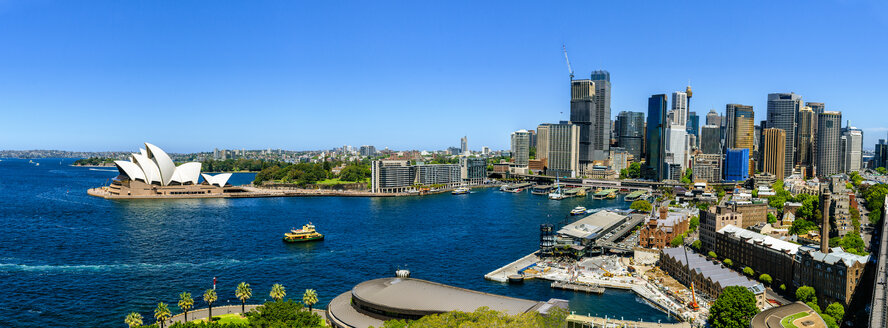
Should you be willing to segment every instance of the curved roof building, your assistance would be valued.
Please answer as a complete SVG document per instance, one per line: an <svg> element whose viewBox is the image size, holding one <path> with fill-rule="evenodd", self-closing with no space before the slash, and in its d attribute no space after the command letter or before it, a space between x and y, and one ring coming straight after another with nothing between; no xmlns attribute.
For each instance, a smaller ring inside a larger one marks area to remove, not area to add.
<svg viewBox="0 0 888 328"><path fill-rule="evenodd" d="M224 187L231 176L230 172L213 176L206 174L201 175L201 162L188 162L177 167L169 155L160 148L150 143L145 143L145 148L140 149L140 153L132 153L129 161L119 160L114 162L120 173L118 180L124 179L143 182L150 185L164 186L181 185L196 185L202 175L208 184Z"/></svg>

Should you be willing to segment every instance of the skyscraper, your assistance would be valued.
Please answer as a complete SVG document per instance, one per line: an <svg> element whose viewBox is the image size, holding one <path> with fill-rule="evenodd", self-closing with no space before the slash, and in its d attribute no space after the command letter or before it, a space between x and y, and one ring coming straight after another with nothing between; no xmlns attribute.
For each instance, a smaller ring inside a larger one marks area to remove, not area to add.
<svg viewBox="0 0 888 328"><path fill-rule="evenodd" d="M688 97L687 93L678 91L672 93L672 113L673 113L671 125L685 127L687 123L688 117Z"/></svg>
<svg viewBox="0 0 888 328"><path fill-rule="evenodd" d="M592 160L605 160L609 157L611 122L611 92L610 73L605 70L597 70L592 72L590 78L595 89L593 100L595 104L592 117Z"/></svg>
<svg viewBox="0 0 888 328"><path fill-rule="evenodd" d="M620 147L624 148L627 152L633 156L635 161L640 161L642 156L644 137L644 112L639 112L623 111L618 114L618 126L617 130L619 131L618 139L618 143Z"/></svg>
<svg viewBox="0 0 888 328"><path fill-rule="evenodd" d="M511 154L515 164L522 165L528 165L529 155L529 147L530 135L527 130L521 130L511 133Z"/></svg>
<svg viewBox="0 0 888 328"><path fill-rule="evenodd" d="M761 163L762 171L772 174L779 180L784 179L785 168L784 156L786 135L784 130L773 128L767 128L762 131L761 158Z"/></svg>
<svg viewBox="0 0 888 328"><path fill-rule="evenodd" d="M768 95L767 112L767 127L781 129L785 131L786 135L784 158L785 165L784 168L784 176L790 176L793 170L796 145L796 115L801 108L802 96L792 93L773 93Z"/></svg>
<svg viewBox="0 0 888 328"><path fill-rule="evenodd" d="M798 139L796 148L797 150L797 157L796 161L806 172L810 172L810 169L813 163L813 146L815 135L814 135L816 119L816 115L810 106L803 106L798 113L797 122L797 133Z"/></svg>
<svg viewBox="0 0 888 328"><path fill-rule="evenodd" d="M826 177L835 174L840 173L842 156L841 155L841 143L840 139L841 133L841 112L833 111L825 111L818 116L817 140L816 167L817 176Z"/></svg>
<svg viewBox="0 0 888 328"><path fill-rule="evenodd" d="M751 155L754 149L754 112L752 106L736 104L726 104L725 127L725 153L730 149L748 149ZM751 161L749 165L748 172L755 171Z"/></svg>
<svg viewBox="0 0 888 328"><path fill-rule="evenodd" d="M711 109L706 115L705 125L710 125L721 126L721 116L713 109Z"/></svg>
<svg viewBox="0 0 888 328"><path fill-rule="evenodd" d="M700 149L702 153L709 154L722 154L722 150L720 142L720 127L717 125L708 125L708 124L702 127L700 142Z"/></svg>
<svg viewBox="0 0 888 328"><path fill-rule="evenodd" d="M593 121L595 109L594 97L595 93L595 84L590 80L573 80L571 87L571 100L570 123L578 125L580 131L579 160L581 166L589 165L593 160Z"/></svg>
<svg viewBox="0 0 888 328"><path fill-rule="evenodd" d="M537 130L538 134L538 155L541 151L545 151L544 157L547 163L546 168L546 174L559 177L576 177L579 167L579 137L580 133L577 125L562 121L560 124L551 124L547 123L539 125Z"/></svg>
<svg viewBox="0 0 888 328"><path fill-rule="evenodd" d="M861 169L862 159L862 144L863 134L862 130L852 127L849 122L848 126L843 131L844 147L844 166L843 171L847 173L859 171Z"/></svg>
<svg viewBox="0 0 888 328"><path fill-rule="evenodd" d="M668 123L666 122L667 96L663 94L654 95L649 98L647 124L647 135L645 151L646 163L646 176L657 181L664 180L667 176L667 167L664 160L666 151L665 138L666 127Z"/></svg>
<svg viewBox="0 0 888 328"><path fill-rule="evenodd" d="M694 135L699 139L700 134L699 133L699 125L700 127L699 116L693 111L688 112L687 129L688 134Z"/></svg>
<svg viewBox="0 0 888 328"><path fill-rule="evenodd" d="M749 175L748 167L749 169L749 149L729 149L726 154L725 161L725 170L724 181L737 182L745 181Z"/></svg>

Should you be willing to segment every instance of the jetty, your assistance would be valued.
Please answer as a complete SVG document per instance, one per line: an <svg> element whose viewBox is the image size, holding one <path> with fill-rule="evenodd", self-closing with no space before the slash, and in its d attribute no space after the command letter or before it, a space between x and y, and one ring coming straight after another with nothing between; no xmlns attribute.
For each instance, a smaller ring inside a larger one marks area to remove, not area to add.
<svg viewBox="0 0 888 328"><path fill-rule="evenodd" d="M595 199L614 198L616 195L617 189L606 189L597 192L593 195Z"/></svg>
<svg viewBox="0 0 888 328"><path fill-rule="evenodd" d="M602 294L605 292L605 288L598 286L594 285L582 284L570 282L565 282L555 281L550 284L550 287L556 289L568 290L577 292L581 292L597 294Z"/></svg>
<svg viewBox="0 0 888 328"><path fill-rule="evenodd" d="M646 196L646 191L640 190L636 190L638 191L634 191L628 195L623 199L626 201L636 201L634 200L644 199L645 194Z"/></svg>

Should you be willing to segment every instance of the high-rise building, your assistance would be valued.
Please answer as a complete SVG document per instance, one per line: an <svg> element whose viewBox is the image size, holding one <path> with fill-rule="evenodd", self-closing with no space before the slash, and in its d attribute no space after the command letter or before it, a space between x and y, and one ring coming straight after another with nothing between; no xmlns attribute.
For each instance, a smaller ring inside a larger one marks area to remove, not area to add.
<svg viewBox="0 0 888 328"><path fill-rule="evenodd" d="M752 106L733 104L728 104L725 112L731 115L726 114L727 123L726 130L729 134L726 135L726 141L730 149L748 149L750 156L753 152L754 148L754 112ZM747 172L754 172L754 167L751 160Z"/></svg>
<svg viewBox="0 0 888 328"><path fill-rule="evenodd" d="M665 161L666 146L665 141L665 135L667 124L666 120L667 96L664 94L657 94L649 98L646 132L647 132L645 152L646 164L646 176L657 181L665 180L668 175L667 165Z"/></svg>
<svg viewBox="0 0 888 328"><path fill-rule="evenodd" d="M746 180L749 175L749 149L730 149L726 152L725 161L725 173L724 180L731 182L741 182Z"/></svg>
<svg viewBox="0 0 888 328"><path fill-rule="evenodd" d="M367 157L376 155L376 150L375 146L369 145L364 145L359 148L359 154L362 156L367 156Z"/></svg>
<svg viewBox="0 0 888 328"><path fill-rule="evenodd" d="M841 112L833 111L825 111L818 116L817 141L817 151L815 158L817 176L826 177L835 174L840 173L843 158L841 155Z"/></svg>
<svg viewBox="0 0 888 328"><path fill-rule="evenodd" d="M467 140L467 136L465 136L461 138L461 145L460 150L461 154L467 154L468 152Z"/></svg>
<svg viewBox="0 0 888 328"><path fill-rule="evenodd" d="M706 115L705 125L710 125L721 126L721 116L713 109L711 109Z"/></svg>
<svg viewBox="0 0 888 328"><path fill-rule="evenodd" d="M591 78L595 91L593 98L595 105L592 117L592 160L607 160L609 156L611 121L611 92L610 73L605 70L596 70L591 73Z"/></svg>
<svg viewBox="0 0 888 328"><path fill-rule="evenodd" d="M722 161L722 156L719 154L702 154L698 153L694 157L692 164L692 172L694 180L704 180L710 183L722 182L722 171L721 167Z"/></svg>
<svg viewBox="0 0 888 328"><path fill-rule="evenodd" d="M580 161L580 165L589 165L593 160L593 120L595 109L594 94L595 96L595 84L590 80L573 80L571 83L570 123L578 125L580 129L580 151L579 155Z"/></svg>
<svg viewBox="0 0 888 328"><path fill-rule="evenodd" d="M521 165L525 166L528 165L529 156L530 140L530 133L526 130L520 130L512 133L511 136L511 155L515 164Z"/></svg>
<svg viewBox="0 0 888 328"><path fill-rule="evenodd" d="M699 132L699 116L694 111L690 111L688 114L687 127L687 131L689 135L694 135L698 140L700 135ZM697 146L697 143L692 146Z"/></svg>
<svg viewBox="0 0 888 328"><path fill-rule="evenodd" d="M541 154L545 153L544 157L537 157L540 159L546 158L546 174L561 177L576 177L579 172L579 139L580 133L579 126L562 121L560 124L551 124L547 123L539 125L537 130L539 147L536 153Z"/></svg>
<svg viewBox="0 0 888 328"><path fill-rule="evenodd" d="M809 158L810 158L810 165L813 167L816 156L817 148L816 150L817 144L816 140L817 134L818 122L817 122L819 115L825 111L825 103L819 102L805 102L805 107L811 108L813 112L812 129L811 150Z"/></svg>
<svg viewBox="0 0 888 328"><path fill-rule="evenodd" d="M773 128L767 128L762 131L761 158L761 163L762 171L772 174L779 180L784 180L785 167L784 156L786 135L784 130Z"/></svg>
<svg viewBox="0 0 888 328"><path fill-rule="evenodd" d="M640 161L643 153L644 137L644 127L645 125L643 112L639 112L621 111L618 116L618 142L619 146L625 149L629 154L633 156L635 161Z"/></svg>
<svg viewBox="0 0 888 328"><path fill-rule="evenodd" d="M781 129L785 131L786 135L784 158L784 176L791 175L794 165L796 143L796 115L801 108L802 96L792 93L773 93L768 95L767 112L767 127Z"/></svg>
<svg viewBox="0 0 888 328"><path fill-rule="evenodd" d="M881 167L888 167L888 144L885 139L879 139L878 143L875 146L874 156L873 161L873 169Z"/></svg>
<svg viewBox="0 0 888 328"><path fill-rule="evenodd" d="M862 147L863 133L860 129L850 126L850 121L847 127L843 131L844 164L843 171L847 173L860 171L862 164Z"/></svg>
<svg viewBox="0 0 888 328"><path fill-rule="evenodd" d="M806 172L810 172L813 163L814 131L815 131L816 115L811 107L805 106L799 110L797 120L797 144L796 148L797 152L797 156L796 163Z"/></svg>
<svg viewBox="0 0 888 328"><path fill-rule="evenodd" d="M722 150L720 142L720 135L721 131L720 126L716 125L708 125L703 126L701 132L700 145L700 149L702 153L709 154L721 154Z"/></svg>
<svg viewBox="0 0 888 328"><path fill-rule="evenodd" d="M219 150L218 148L214 148L213 157L214 160L218 160L219 158Z"/></svg>
<svg viewBox="0 0 888 328"><path fill-rule="evenodd" d="M688 118L688 97L687 93L678 91L672 93L672 117L671 126L679 126L683 128L686 127L687 122Z"/></svg>

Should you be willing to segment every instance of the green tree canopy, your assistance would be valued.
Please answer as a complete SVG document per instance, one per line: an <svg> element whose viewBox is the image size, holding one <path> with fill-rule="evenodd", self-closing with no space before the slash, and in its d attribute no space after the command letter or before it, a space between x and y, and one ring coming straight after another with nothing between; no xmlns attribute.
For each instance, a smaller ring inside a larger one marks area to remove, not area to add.
<svg viewBox="0 0 888 328"><path fill-rule="evenodd" d="M824 313L834 318L837 322L841 322L845 314L845 309L843 305L837 302L833 302L826 307Z"/></svg>
<svg viewBox="0 0 888 328"><path fill-rule="evenodd" d="M709 251L707 255L709 256L707 257L713 258L717 258L717 254L714 252L713 251Z"/></svg>
<svg viewBox="0 0 888 328"><path fill-rule="evenodd" d="M699 225L700 221L698 216L693 216L690 218L689 225L689 231L693 232L696 231Z"/></svg>
<svg viewBox="0 0 888 328"><path fill-rule="evenodd" d="M682 235L678 235L671 240L670 245L673 247L677 247L682 245L684 241L684 236Z"/></svg>
<svg viewBox="0 0 888 328"><path fill-rule="evenodd" d="M796 300L806 303L812 302L816 304L817 302L816 293L813 287L807 286L802 286L796 290Z"/></svg>
<svg viewBox="0 0 888 328"><path fill-rule="evenodd" d="M702 246L702 244L701 240L697 239L699 240L695 240L691 245L691 247L699 252L701 250Z"/></svg>
<svg viewBox="0 0 888 328"><path fill-rule="evenodd" d="M652 207L651 203L646 200L636 200L630 205L630 209L632 209L641 212L651 212L652 208Z"/></svg>
<svg viewBox="0 0 888 328"><path fill-rule="evenodd" d="M282 301L268 302L247 313L250 327L258 328L263 327L323 327L322 320L320 316L304 309L302 305L292 300Z"/></svg>
<svg viewBox="0 0 888 328"><path fill-rule="evenodd" d="M733 261L730 259L726 259L723 261L727 266L732 267L733 265Z"/></svg>
<svg viewBox="0 0 888 328"><path fill-rule="evenodd" d="M724 289L710 310L709 324L715 328L744 328L749 327L751 319L759 312L754 294L744 287L738 286L729 286Z"/></svg>
<svg viewBox="0 0 888 328"><path fill-rule="evenodd" d="M749 276L753 276L755 273L753 269L747 266L743 269L743 273Z"/></svg>
<svg viewBox="0 0 888 328"><path fill-rule="evenodd" d="M773 281L771 276L767 274L761 274L759 277L759 281L760 281L766 285L770 285Z"/></svg>
<svg viewBox="0 0 888 328"><path fill-rule="evenodd" d="M555 328L564 327L568 311L558 308L550 312L548 316L543 316L535 312L531 312L514 315L492 310L486 307L481 307L470 313L455 311L438 314L428 315L409 323L410 328L432 328L447 327L458 328L514 327ZM384 323L384 328L407 328L408 324L402 320L391 320Z"/></svg>

